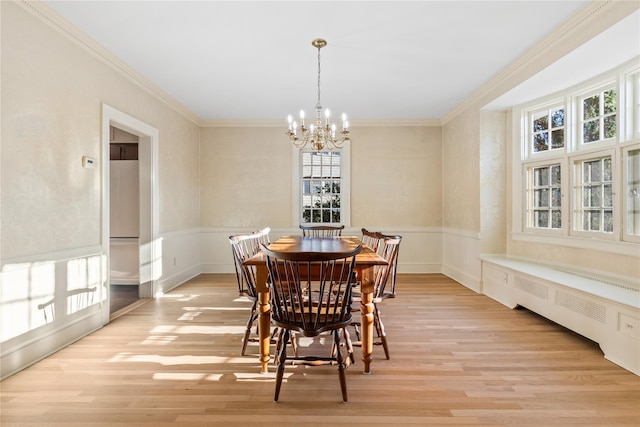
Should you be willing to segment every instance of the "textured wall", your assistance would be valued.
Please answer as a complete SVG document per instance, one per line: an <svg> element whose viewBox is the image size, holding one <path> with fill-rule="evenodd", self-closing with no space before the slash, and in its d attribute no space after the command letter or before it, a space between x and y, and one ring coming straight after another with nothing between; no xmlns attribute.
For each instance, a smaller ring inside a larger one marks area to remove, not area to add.
<svg viewBox="0 0 640 427"><path fill-rule="evenodd" d="M396 127L392 126L374 126L355 129L351 150L351 224L356 225L368 225L402 227L440 227L442 223L442 141L441 127L413 126Z"/></svg>
<svg viewBox="0 0 640 427"><path fill-rule="evenodd" d="M503 111L480 111L480 199L481 235L481 249L482 254L491 253L505 253L506 249L507 214L507 194L506 189L507 173L506 169L507 161L507 113Z"/></svg>
<svg viewBox="0 0 640 427"><path fill-rule="evenodd" d="M291 224L291 146L282 128L274 127L210 127L201 129L200 167L201 171L200 191L201 195L201 223L203 227L250 227L254 228L287 226Z"/></svg>
<svg viewBox="0 0 640 427"><path fill-rule="evenodd" d="M440 127L407 126L403 127L376 127L354 128L352 132L351 157L351 224L355 226L440 227L442 220L441 176L442 172ZM265 127L239 128L228 127L212 128L201 130L201 222L203 227L283 227L296 226L291 217L291 184L292 180L291 147L281 128Z"/></svg>
<svg viewBox="0 0 640 427"><path fill-rule="evenodd" d="M0 227L2 231L1 249L2 259L100 244L101 206L100 169L83 169L81 163L82 155L101 158L101 107L104 102L159 129L160 210L161 232L198 226L199 217L198 168L198 130L196 126L54 29L12 2L2 2L2 78L1 205Z"/></svg>
<svg viewBox="0 0 640 427"><path fill-rule="evenodd" d="M479 152L480 135L479 118L479 110L469 109L454 119L445 124L443 128L443 173L444 227L448 229L478 232L480 231L480 189Z"/></svg>

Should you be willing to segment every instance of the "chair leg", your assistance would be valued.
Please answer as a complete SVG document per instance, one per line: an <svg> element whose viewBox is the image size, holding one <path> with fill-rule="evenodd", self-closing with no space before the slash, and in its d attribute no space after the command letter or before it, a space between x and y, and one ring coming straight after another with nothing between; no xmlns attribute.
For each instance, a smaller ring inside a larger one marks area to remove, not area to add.
<svg viewBox="0 0 640 427"><path fill-rule="evenodd" d="M287 343L289 340L290 335L288 329L283 329L283 331L281 334L281 338L278 345L279 349L278 360L278 366L277 370L275 392L274 397L274 401L277 402L278 400L282 382L284 373L286 358L286 351Z"/></svg>
<svg viewBox="0 0 640 427"><path fill-rule="evenodd" d="M254 322L258 317L257 308L257 300L253 304L247 324L244 337L242 346L241 355L244 356L250 336L252 326Z"/></svg>
<svg viewBox="0 0 640 427"><path fill-rule="evenodd" d="M348 399L347 395L346 374L346 367L342 355L340 348L340 330L333 330L334 339L334 343L336 350L336 359L337 357L339 376L343 401L346 403Z"/></svg>
<svg viewBox="0 0 640 427"><path fill-rule="evenodd" d="M347 326L343 330L344 339L345 341L348 354L351 364L355 364L356 361L355 358L352 341L351 341Z"/></svg>
<svg viewBox="0 0 640 427"><path fill-rule="evenodd" d="M292 348L293 353L296 358L298 355L298 335L294 332L290 332L290 341Z"/></svg>
<svg viewBox="0 0 640 427"><path fill-rule="evenodd" d="M270 342L273 344L275 344L277 340L276 335L280 335L279 334L280 331L278 327L274 327L270 337ZM258 328L256 328L256 333L259 333Z"/></svg>
<svg viewBox="0 0 640 427"><path fill-rule="evenodd" d="M359 323L355 323L351 325L355 328L354 329L356 336L356 341L361 341L360 331L360 327Z"/></svg>
<svg viewBox="0 0 640 427"><path fill-rule="evenodd" d="M278 363L279 357L281 351L283 335L285 330L283 329L279 329L278 327L277 335L278 335L275 341L274 359L275 363Z"/></svg>
<svg viewBox="0 0 640 427"><path fill-rule="evenodd" d="M376 329L384 350L387 361L390 359L389 351L386 336L386 334L382 320L381 321L380 311L376 305L374 312L374 322Z"/></svg>

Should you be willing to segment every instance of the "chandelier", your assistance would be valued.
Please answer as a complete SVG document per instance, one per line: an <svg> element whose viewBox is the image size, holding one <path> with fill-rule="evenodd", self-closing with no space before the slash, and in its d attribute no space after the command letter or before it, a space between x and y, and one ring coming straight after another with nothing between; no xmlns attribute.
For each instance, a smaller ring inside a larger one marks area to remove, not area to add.
<svg viewBox="0 0 640 427"><path fill-rule="evenodd" d="M300 111L300 129L297 122L289 114L288 118L288 129L287 134L295 147L302 148L309 144L316 152L325 149L343 148L344 144L350 141L349 134L349 124L344 113L342 115L342 130L338 131L336 127L335 123L330 123L330 112L328 108L323 111L321 104L320 79L320 49L327 45L326 39L316 38L311 43L318 51L318 70L317 91L316 120L315 124L305 125L305 114L303 110Z"/></svg>

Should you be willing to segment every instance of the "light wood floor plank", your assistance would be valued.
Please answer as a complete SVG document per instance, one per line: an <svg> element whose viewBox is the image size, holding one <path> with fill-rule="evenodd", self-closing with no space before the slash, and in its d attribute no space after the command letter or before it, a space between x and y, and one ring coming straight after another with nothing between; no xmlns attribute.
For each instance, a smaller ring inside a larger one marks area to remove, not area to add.
<svg viewBox="0 0 640 427"><path fill-rule="evenodd" d="M72 427L79 426L165 427L237 426L254 425L266 426L299 425L324 426L413 426L422 425L463 426L640 426L640 378L604 359L598 345L525 309L512 310L441 275L398 275L398 298L384 302L382 308L392 358L385 361L381 346L374 349L373 375L362 375L360 359L347 372L349 403L342 403L336 367L287 367L279 403L273 403L275 373L260 374L256 342L249 343L248 356L240 357L240 347L250 302L237 296L234 274L201 275L157 300L147 302L113 320L109 325L0 383L0 423L1 427L30 426ZM325 337L301 340L301 352L328 351Z"/></svg>

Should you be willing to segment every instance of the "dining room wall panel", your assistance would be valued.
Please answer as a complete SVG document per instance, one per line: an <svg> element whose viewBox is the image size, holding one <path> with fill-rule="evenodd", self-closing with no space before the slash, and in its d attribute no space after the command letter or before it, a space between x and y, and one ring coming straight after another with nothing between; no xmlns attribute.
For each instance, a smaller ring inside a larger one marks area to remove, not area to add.
<svg viewBox="0 0 640 427"><path fill-rule="evenodd" d="M510 115L505 111L480 111L480 144L479 148L480 198L481 254L498 253L505 253L506 249L507 214L507 193L506 189L507 173L507 137L510 120Z"/></svg>
<svg viewBox="0 0 640 427"><path fill-rule="evenodd" d="M442 227L442 135L440 126L370 126L354 128L351 147L351 224L374 225L392 227Z"/></svg>
<svg viewBox="0 0 640 427"><path fill-rule="evenodd" d="M291 225L291 185L292 179L291 148L282 128L276 127L202 127L200 133L200 214L202 227L244 227L261 228L267 226L275 227Z"/></svg>
<svg viewBox="0 0 640 427"><path fill-rule="evenodd" d="M480 171L479 167L480 121L479 110L471 108L443 125L443 154L442 158L443 168L443 227L471 232L480 232Z"/></svg>
<svg viewBox="0 0 640 427"><path fill-rule="evenodd" d="M440 126L354 126L352 130L351 159L351 222L343 234L360 235L362 227L404 236L398 271L420 273L441 271L442 259L442 172L441 161L442 151ZM234 271L228 241L229 235L253 231L270 226L272 240L283 235L300 234L298 223L291 218L292 206L291 184L293 176L290 142L286 139L280 127L258 126L214 127L202 127L200 157L201 181L201 257L202 271L206 273L229 273Z"/></svg>
<svg viewBox="0 0 640 427"><path fill-rule="evenodd" d="M1 1L0 5L2 74L0 161L0 189L3 197L0 210L0 267L2 271L0 282L5 288L20 295L1 291L0 312L7 312L18 304L42 318L36 291L45 283L51 291L52 306L64 307L69 286L82 277L98 281L97 289L106 290L105 268L109 242L101 242L103 204L101 168L107 159L101 159L103 104L109 105L157 129L159 134L158 170L159 200L159 231L165 232L199 227L198 125L123 70L115 65L113 58L104 56L82 40L73 27L47 8L45 2L17 2ZM2 364L2 376L31 363L101 326L108 304L96 304L100 311L90 323L59 308L53 324L42 326L32 323L32 329L11 338L12 344L0 343L2 359L9 357L17 363ZM83 168L83 155L96 160L97 168ZM45 274L9 274L13 271L23 272L41 271L44 264L52 266ZM106 301L106 291L96 292L96 301ZM12 323L21 321L14 317Z"/></svg>

